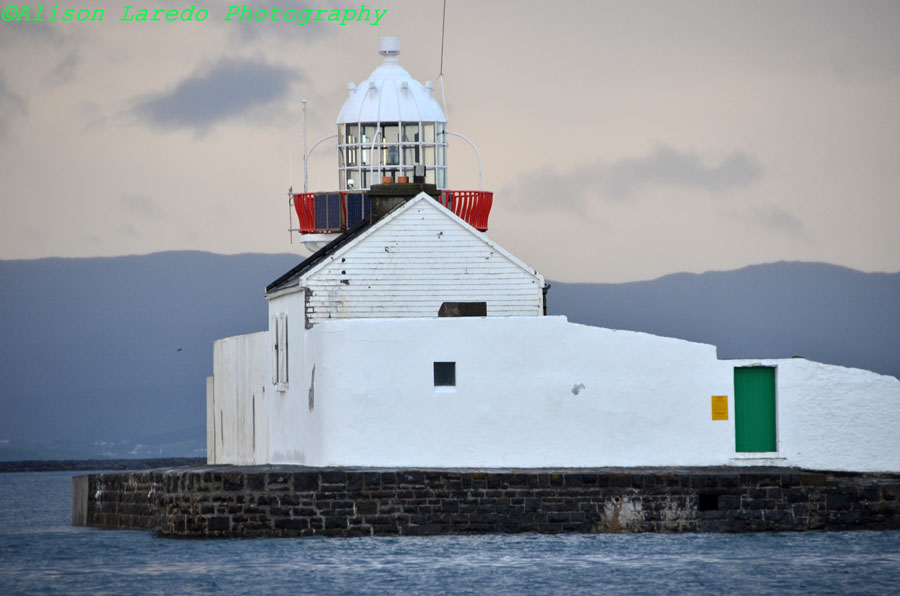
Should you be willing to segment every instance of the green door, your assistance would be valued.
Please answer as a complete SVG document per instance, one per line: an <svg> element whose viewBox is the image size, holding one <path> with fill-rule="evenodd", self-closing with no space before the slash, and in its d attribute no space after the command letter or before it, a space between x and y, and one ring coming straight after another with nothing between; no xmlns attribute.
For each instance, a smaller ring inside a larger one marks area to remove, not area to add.
<svg viewBox="0 0 900 596"><path fill-rule="evenodd" d="M734 369L735 432L737 452L776 452L775 415L775 369L771 367L746 367Z"/></svg>

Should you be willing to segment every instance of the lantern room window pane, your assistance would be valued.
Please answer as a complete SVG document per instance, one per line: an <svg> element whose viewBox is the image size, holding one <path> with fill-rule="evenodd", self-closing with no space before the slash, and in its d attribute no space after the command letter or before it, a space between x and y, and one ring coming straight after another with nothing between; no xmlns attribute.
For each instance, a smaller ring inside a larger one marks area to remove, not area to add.
<svg viewBox="0 0 900 596"><path fill-rule="evenodd" d="M419 150L418 146L404 146L403 150L404 154L403 161L404 165L409 165L416 164L420 163L419 158Z"/></svg>
<svg viewBox="0 0 900 596"><path fill-rule="evenodd" d="M423 123L423 141L427 143L429 142L432 143L435 141L434 123Z"/></svg>
<svg viewBox="0 0 900 596"><path fill-rule="evenodd" d="M346 166L353 166L358 165L358 149L354 147L347 149L346 156Z"/></svg>
<svg viewBox="0 0 900 596"><path fill-rule="evenodd" d="M362 144L370 144L372 143L376 133L376 126L373 124L368 124L364 125L361 125L362 135Z"/></svg>
<svg viewBox="0 0 900 596"><path fill-rule="evenodd" d="M400 148L397 146L391 146L383 148L383 165L399 165L400 161Z"/></svg>
<svg viewBox="0 0 900 596"><path fill-rule="evenodd" d="M435 165L435 145L427 145L423 147L424 151L424 163L427 165Z"/></svg>
<svg viewBox="0 0 900 596"><path fill-rule="evenodd" d="M403 124L403 142L419 142L419 126L416 122L416 124Z"/></svg>
<svg viewBox="0 0 900 596"><path fill-rule="evenodd" d="M435 173L434 169L426 169L425 178L425 183L434 184L435 182Z"/></svg>
<svg viewBox="0 0 900 596"><path fill-rule="evenodd" d="M384 142L389 143L395 143L399 142L399 126L396 124L385 124L383 127L383 134Z"/></svg>
<svg viewBox="0 0 900 596"><path fill-rule="evenodd" d="M356 144L358 141L358 124L348 124L346 131L346 144Z"/></svg>
<svg viewBox="0 0 900 596"><path fill-rule="evenodd" d="M436 186L441 189L446 188L446 172L445 168L437 168L437 181Z"/></svg>
<svg viewBox="0 0 900 596"><path fill-rule="evenodd" d="M446 147L443 145L437 145L437 158L436 165L446 165Z"/></svg>
<svg viewBox="0 0 900 596"><path fill-rule="evenodd" d="M437 142L442 143L446 142L445 133L445 125L442 123L436 123L436 136Z"/></svg>

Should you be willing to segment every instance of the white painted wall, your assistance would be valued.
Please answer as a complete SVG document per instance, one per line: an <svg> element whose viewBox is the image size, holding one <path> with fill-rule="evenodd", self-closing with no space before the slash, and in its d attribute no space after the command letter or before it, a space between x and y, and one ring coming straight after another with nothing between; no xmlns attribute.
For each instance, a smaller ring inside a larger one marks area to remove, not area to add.
<svg viewBox="0 0 900 596"><path fill-rule="evenodd" d="M897 472L900 466L900 383L892 377L797 359L720 361L713 346L645 334L570 324L562 317L353 319L326 321L308 330L293 322L303 311L303 294L293 293L270 300L270 313L288 313L291 352L289 361L290 381L283 391L273 390L269 357L273 340L268 332L216 341L213 411L224 419L224 440L214 449L216 463L287 463L322 466L531 467L736 465L760 463L818 469ZM736 366L776 366L777 453L739 454L735 452L733 371ZM457 386L453 388L434 388L433 362L456 361ZM712 395L729 395L729 420L711 420ZM256 443L250 437L249 401L257 396ZM261 422L259 394L267 414Z"/></svg>
<svg viewBox="0 0 900 596"><path fill-rule="evenodd" d="M321 427L313 409L309 409L309 391L312 380L312 370L318 359L317 351L308 349L309 335L304 326L304 293L288 293L269 300L269 321L274 315L287 314L290 353L288 363L289 381L284 391L273 391L267 403L269 422L269 448L268 463L278 463L309 464L320 459L320 445ZM318 372L314 398L319 394ZM272 351L272 338L270 334L267 350Z"/></svg>
<svg viewBox="0 0 900 596"><path fill-rule="evenodd" d="M316 381L321 383L316 408L321 411L322 457L314 465L498 467L682 465L724 464L733 450L733 430L729 423L711 421L710 396L731 393L731 370L716 359L715 347L639 333L568 324L563 316L521 318L356 320L324 322L308 332L320 355ZM457 386L452 389L433 387L433 361L456 361ZM576 396L572 388L583 385Z"/></svg>
<svg viewBox="0 0 900 596"><path fill-rule="evenodd" d="M331 255L325 265L312 270L300 279L300 284L312 292L306 304L308 319L313 324L329 319L390 317L435 317L444 301L487 301L487 316L525 316L542 314L544 279L424 194L375 225L371 232Z"/></svg>
<svg viewBox="0 0 900 596"><path fill-rule="evenodd" d="M766 458L780 458L775 463L812 469L860 471L900 471L900 380L892 376L880 375L869 371L819 363L801 358L792 359L736 360L723 361L730 366L770 366L776 368L776 453L759 456ZM755 463L753 454L738 454L731 463ZM733 394L731 406L733 413Z"/></svg>
<svg viewBox="0 0 900 596"><path fill-rule="evenodd" d="M214 371L211 400L208 382L208 410L212 409L213 421L207 421L208 432L212 425L216 443L212 452L214 460L210 463L244 465L265 463L268 453L268 433L267 398L272 391L268 354L270 336L267 331L252 334L236 336L218 340L214 344Z"/></svg>

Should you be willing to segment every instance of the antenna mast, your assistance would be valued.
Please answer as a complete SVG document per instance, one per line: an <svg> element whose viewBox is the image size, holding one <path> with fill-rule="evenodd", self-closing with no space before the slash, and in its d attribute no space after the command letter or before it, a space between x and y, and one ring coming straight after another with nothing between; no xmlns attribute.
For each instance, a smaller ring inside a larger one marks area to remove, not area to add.
<svg viewBox="0 0 900 596"><path fill-rule="evenodd" d="M445 33L446 11L446 0L444 0L443 4L442 25L441 48L440 66L439 75L443 75L443 63L444 43Z"/></svg>
<svg viewBox="0 0 900 596"><path fill-rule="evenodd" d="M302 148L304 159L303 184L304 193L308 192L307 152L307 100L302 98Z"/></svg>
<svg viewBox="0 0 900 596"><path fill-rule="evenodd" d="M441 92L445 118L449 119L447 110L443 76L443 66L444 44L445 33L446 13L446 0L443 3L442 24L441 44L440 65L438 78L441 86Z"/></svg>
<svg viewBox="0 0 900 596"><path fill-rule="evenodd" d="M289 214L289 230L290 242L292 245L293 235L293 188L292 165L292 155L290 146L288 146L289 179L290 183L288 194Z"/></svg>

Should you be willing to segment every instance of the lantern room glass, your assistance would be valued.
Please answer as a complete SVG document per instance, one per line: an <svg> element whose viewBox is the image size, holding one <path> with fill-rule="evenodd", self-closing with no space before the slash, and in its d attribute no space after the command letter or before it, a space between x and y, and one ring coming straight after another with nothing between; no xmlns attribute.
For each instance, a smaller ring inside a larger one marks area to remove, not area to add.
<svg viewBox="0 0 900 596"><path fill-rule="evenodd" d="M412 180L413 166L420 165L425 166L425 182L436 184L439 189L447 188L445 123L441 122L363 122L359 123L342 123L338 125L339 175L340 191L350 190L349 181L353 181L353 189L368 189L372 184L381 182L383 176L389 176L395 180L400 176L405 176Z"/></svg>

